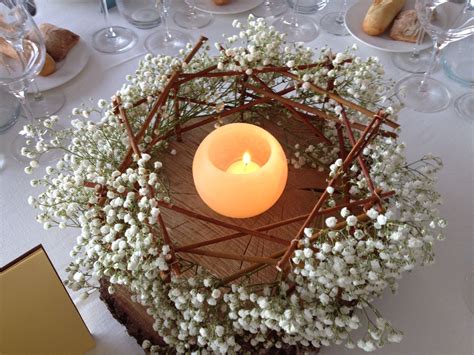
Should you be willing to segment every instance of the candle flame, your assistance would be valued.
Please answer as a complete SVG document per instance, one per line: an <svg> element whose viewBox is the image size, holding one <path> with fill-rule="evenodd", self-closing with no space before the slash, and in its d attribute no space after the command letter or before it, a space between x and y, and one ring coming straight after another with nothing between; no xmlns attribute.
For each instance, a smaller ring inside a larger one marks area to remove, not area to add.
<svg viewBox="0 0 474 355"><path fill-rule="evenodd" d="M250 164L251 162L251 156L249 152L245 152L243 155L243 160L242 158L244 165L245 166L246 166Z"/></svg>

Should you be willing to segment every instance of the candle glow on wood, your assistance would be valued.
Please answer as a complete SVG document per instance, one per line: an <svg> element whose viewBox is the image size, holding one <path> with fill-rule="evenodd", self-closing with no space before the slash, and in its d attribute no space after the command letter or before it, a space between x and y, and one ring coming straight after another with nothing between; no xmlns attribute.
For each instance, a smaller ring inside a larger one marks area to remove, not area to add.
<svg viewBox="0 0 474 355"><path fill-rule="evenodd" d="M196 189L200 197L211 209L224 216L236 218L246 218L255 216L264 212L276 203L283 192L287 181L288 169L286 157L281 145L269 132L255 125L243 123L234 123L226 125L215 130L205 138L197 149L193 162L193 177Z"/></svg>

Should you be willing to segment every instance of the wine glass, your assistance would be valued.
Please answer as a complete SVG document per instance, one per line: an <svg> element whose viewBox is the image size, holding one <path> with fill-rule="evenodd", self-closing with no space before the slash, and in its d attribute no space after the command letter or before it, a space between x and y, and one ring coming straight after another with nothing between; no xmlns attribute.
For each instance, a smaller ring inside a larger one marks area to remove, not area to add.
<svg viewBox="0 0 474 355"><path fill-rule="evenodd" d="M180 50L185 48L187 43L193 42L193 37L187 33L169 28L168 19L171 2L171 0L161 0L160 2L162 13L162 21L165 28L154 32L147 37L145 41L145 48L154 55L161 54L173 56L178 54Z"/></svg>
<svg viewBox="0 0 474 355"><path fill-rule="evenodd" d="M323 29L327 32L334 35L341 36L345 36L349 35L345 25L345 21L344 17L347 10L347 0L343 0L343 4L341 8L341 11L337 12L330 12L325 15L321 18L320 24Z"/></svg>
<svg viewBox="0 0 474 355"><path fill-rule="evenodd" d="M445 109L449 106L451 99L451 94L447 87L442 83L430 77L436 65L441 50L450 43L466 37L474 33L474 9L473 0L457 0L456 2L447 0L416 0L415 9L416 9L418 18L425 31L432 37L435 43L428 68L424 75L417 74L404 78L396 84L395 89L397 96L404 105L416 111L429 113L430 112L437 112Z"/></svg>
<svg viewBox="0 0 474 355"><path fill-rule="evenodd" d="M104 19L106 27L99 30L94 33L92 43L94 48L99 51L105 53L120 53L131 49L137 42L137 35L131 30L121 26L109 26L109 16L107 4L107 0L100 0L102 10L104 15Z"/></svg>
<svg viewBox="0 0 474 355"><path fill-rule="evenodd" d="M0 84L4 85L20 102L24 111L28 124L34 124L34 117L27 99L26 98L26 91L30 80L40 72L44 64L46 51L44 42L41 33L32 18L23 6L23 0L2 0L0 3L0 41L5 49L0 54ZM15 159L24 162L28 160L21 153L22 148L27 145L24 136L17 135L13 141L10 149Z"/></svg>
<svg viewBox="0 0 474 355"><path fill-rule="evenodd" d="M456 112L461 118L474 121L474 89L474 65L474 36L470 36L470 37L450 45L445 49L441 61L444 72L449 78L466 87L470 87L470 91L457 98L454 102L454 107Z"/></svg>
<svg viewBox="0 0 474 355"><path fill-rule="evenodd" d="M280 15L285 12L288 8L287 2L284 0L266 0L261 4L252 10L252 13L257 17L261 17L265 18L270 17L276 17Z"/></svg>
<svg viewBox="0 0 474 355"><path fill-rule="evenodd" d="M417 34L417 40L412 52L408 53L395 53L391 56L393 64L400 69L407 72L414 73L424 73L430 62L431 55L428 50L424 51L420 50L421 48L421 44L425 36L424 28L420 27Z"/></svg>
<svg viewBox="0 0 474 355"><path fill-rule="evenodd" d="M315 39L319 35L320 31L318 26L308 17L299 16L298 12L300 0L294 0L292 8L288 15L284 15L276 20L273 24L276 30L287 35L285 39L289 42L309 42Z"/></svg>
<svg viewBox="0 0 474 355"><path fill-rule="evenodd" d="M52 93L47 93L45 94L41 92L34 78L30 80L31 82L30 89L28 93L28 99L30 107L32 113L35 118L46 118L57 113L64 105L66 100L65 96L62 92Z"/></svg>
<svg viewBox="0 0 474 355"><path fill-rule="evenodd" d="M177 11L174 16L174 20L177 25L183 28L190 29L195 29L204 27L211 23L213 18L211 14L200 11L196 9L196 0L185 0L185 4L186 8L184 11Z"/></svg>

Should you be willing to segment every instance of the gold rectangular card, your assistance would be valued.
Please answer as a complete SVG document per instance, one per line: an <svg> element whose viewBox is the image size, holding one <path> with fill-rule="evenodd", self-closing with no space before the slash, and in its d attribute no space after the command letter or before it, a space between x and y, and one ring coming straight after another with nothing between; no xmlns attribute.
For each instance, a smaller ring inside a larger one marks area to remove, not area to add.
<svg viewBox="0 0 474 355"><path fill-rule="evenodd" d="M60 279L42 246L38 246L0 269L0 354L82 354L95 346L95 342Z"/></svg>

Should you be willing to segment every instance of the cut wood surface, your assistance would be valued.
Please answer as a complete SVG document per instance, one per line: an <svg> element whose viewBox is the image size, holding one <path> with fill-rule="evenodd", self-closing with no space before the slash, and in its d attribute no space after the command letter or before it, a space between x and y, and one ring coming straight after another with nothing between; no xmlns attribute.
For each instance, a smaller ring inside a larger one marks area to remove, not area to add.
<svg viewBox="0 0 474 355"><path fill-rule="evenodd" d="M295 169L290 164L287 185L283 194L274 206L263 214L252 218L236 219L221 216L207 207L197 194L192 177L192 163L195 151L203 139L214 129L213 123L182 133L182 142L173 141L168 150L176 149L176 156L168 153L160 155L166 176L172 204L224 222L255 230L261 227L299 216L306 215L310 212L321 193L326 187L327 171L319 172L312 168ZM162 208L162 216L168 229L169 235L176 247L202 242L236 233L236 231L214 224L198 220L176 212ZM265 258L285 248L284 245L254 236L246 235L240 237L200 248L200 252L208 250L213 252L240 255ZM232 260L194 254L189 250L177 253L180 257L198 263L219 278L227 277L252 264L251 261ZM263 127L274 135L281 143L289 158L291 153L286 147L296 143L293 134L309 136L313 134L308 128L298 122L289 125L285 124L285 131L268 121L265 121ZM266 231L265 234L290 242L295 236L303 222L303 220ZM275 267L268 267L252 276L251 281L257 283L274 281L277 274Z"/></svg>

